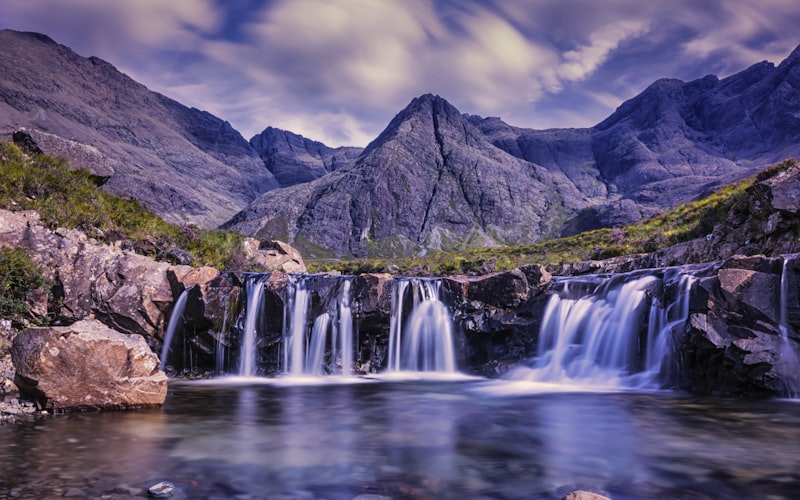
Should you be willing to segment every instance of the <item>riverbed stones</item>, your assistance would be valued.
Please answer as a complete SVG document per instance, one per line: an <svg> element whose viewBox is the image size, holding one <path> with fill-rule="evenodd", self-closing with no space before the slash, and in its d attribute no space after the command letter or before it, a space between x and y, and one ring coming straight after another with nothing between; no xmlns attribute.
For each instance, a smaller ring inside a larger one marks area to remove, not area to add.
<svg viewBox="0 0 800 500"><path fill-rule="evenodd" d="M124 334L113 330L96 320L88 319L68 326L27 328L13 340L12 359L16 369L16 381L22 397L35 402L40 409L63 411L98 409L122 409L157 406L163 404L167 390L167 377L159 368L159 360L141 336Z"/></svg>

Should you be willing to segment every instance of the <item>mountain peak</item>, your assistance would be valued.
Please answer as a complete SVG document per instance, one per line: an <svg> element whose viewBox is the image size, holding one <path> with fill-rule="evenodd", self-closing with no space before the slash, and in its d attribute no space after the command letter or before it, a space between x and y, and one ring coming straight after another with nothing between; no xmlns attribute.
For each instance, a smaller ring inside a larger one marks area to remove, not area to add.
<svg viewBox="0 0 800 500"><path fill-rule="evenodd" d="M790 55L779 64L783 67L786 66L793 66L800 63L800 44L789 54Z"/></svg>

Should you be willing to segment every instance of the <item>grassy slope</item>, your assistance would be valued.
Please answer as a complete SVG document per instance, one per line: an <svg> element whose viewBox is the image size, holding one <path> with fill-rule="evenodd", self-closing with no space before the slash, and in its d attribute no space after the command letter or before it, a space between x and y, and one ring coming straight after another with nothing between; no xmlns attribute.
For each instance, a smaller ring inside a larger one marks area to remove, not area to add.
<svg viewBox="0 0 800 500"><path fill-rule="evenodd" d="M795 164L796 160L788 160L763 171L757 175L722 188L713 194L700 200L686 203L633 225L618 228L589 231L571 237L546 240L533 245L472 249L459 252L436 252L426 256L401 259L360 259L345 261L319 261L307 263L310 272L328 270L338 270L344 273L355 274L362 272L380 272L388 270L411 274L430 274L435 275L473 273L481 274L489 271L508 269L528 264L560 264L593 259L601 259L623 255L646 253L703 236L711 232L716 224L732 214L743 214L747 212L749 196L746 189L756 182L771 177Z"/></svg>
<svg viewBox="0 0 800 500"><path fill-rule="evenodd" d="M105 242L123 241L139 253L163 260L172 248L183 248L195 257L194 265L209 265L223 269L241 269L246 266L240 251L243 237L237 233L176 226L165 222L133 199L124 199L107 194L97 187L91 175L84 171L71 171L65 162L43 155L31 156L23 153L16 145L0 142L0 208L38 211L47 226L82 229L90 236ZM754 183L772 176L794 164L795 160L787 160L752 177L725 187L705 199L684 204L628 227L589 231L571 237L546 240L533 245L468 249L458 252L435 252L423 257L392 259L317 260L307 263L310 272L337 270L349 274L365 272L386 272L438 275L487 272L512 268L534 263L547 265L649 252L706 235L715 225L730 215L747 211L748 196L747 189Z"/></svg>
<svg viewBox="0 0 800 500"><path fill-rule="evenodd" d="M133 199L125 199L107 194L98 188L93 177L84 170L71 171L65 162L45 155L26 155L14 144L0 142L0 208L12 210L35 210L40 213L43 223L52 229L59 227L82 229L88 236L107 243L122 241L137 252L161 260L167 260L167 253L174 248L182 248L194 257L193 265L208 265L220 268L241 268L244 261L240 253L243 236L237 233L199 229L195 227L180 227L164 222L161 218L145 209L139 202Z"/></svg>

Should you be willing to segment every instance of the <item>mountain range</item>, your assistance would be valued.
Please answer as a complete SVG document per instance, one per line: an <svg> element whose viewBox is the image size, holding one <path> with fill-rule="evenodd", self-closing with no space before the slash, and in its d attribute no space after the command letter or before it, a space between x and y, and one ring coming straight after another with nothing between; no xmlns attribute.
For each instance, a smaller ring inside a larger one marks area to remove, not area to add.
<svg viewBox="0 0 800 500"><path fill-rule="evenodd" d="M366 148L332 147L271 126L248 141L223 120L148 90L99 58L81 56L43 35L5 30L0 34L0 136L8 136L21 127L96 151L92 161L112 170L103 188L115 194L131 196L172 222L229 228L247 234L289 241L310 256L393 256L473 246L522 244L599 227L627 224L658 211L707 194L766 165L800 153L800 47L778 66L763 61L722 80L712 75L688 82L659 79L637 96L623 103L611 116L591 128L536 130L514 127L495 117L486 118L462 113L443 98L429 94L414 98Z"/></svg>

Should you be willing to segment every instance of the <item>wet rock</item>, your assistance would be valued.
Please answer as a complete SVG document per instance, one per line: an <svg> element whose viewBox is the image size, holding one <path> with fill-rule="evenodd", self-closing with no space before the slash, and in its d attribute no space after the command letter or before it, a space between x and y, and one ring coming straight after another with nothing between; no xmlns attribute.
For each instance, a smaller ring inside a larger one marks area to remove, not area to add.
<svg viewBox="0 0 800 500"><path fill-rule="evenodd" d="M467 286L467 300L478 301L494 307L513 308L518 306L527 300L529 292L526 276L520 269L510 270L478 277L470 280Z"/></svg>
<svg viewBox="0 0 800 500"><path fill-rule="evenodd" d="M781 297L782 258L773 259L762 257L752 258L737 257L725 262L715 274L699 280L692 293L689 321L685 335L680 339L678 347L678 371L682 376L678 386L692 393L760 397L788 395L786 381L799 367L796 362L787 364L787 353L798 352L800 347L791 335L784 339L782 333L780 302L796 300L797 292L790 292L788 297ZM791 260L788 265L792 271L786 274L790 290L796 289L799 277ZM786 325L791 333L795 330L791 325Z"/></svg>
<svg viewBox="0 0 800 500"><path fill-rule="evenodd" d="M128 335L112 330L96 320L83 320L70 326L60 327L28 328L15 337L12 349L12 359L16 369L16 380L21 396L36 402L39 408L60 411L95 409L122 409L163 405L167 389L167 377L159 368L158 358L147 345L143 337L136 335Z"/></svg>
<svg viewBox="0 0 800 500"><path fill-rule="evenodd" d="M155 498L167 498L173 496L176 492L176 488L174 484L168 481L163 481L151 486L148 490L148 496Z"/></svg>

